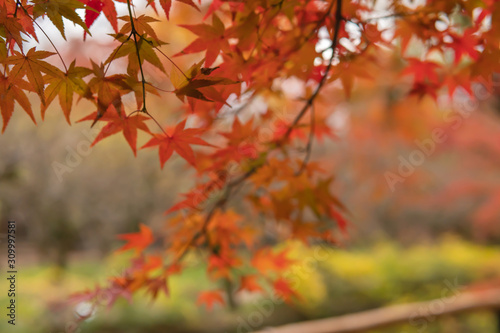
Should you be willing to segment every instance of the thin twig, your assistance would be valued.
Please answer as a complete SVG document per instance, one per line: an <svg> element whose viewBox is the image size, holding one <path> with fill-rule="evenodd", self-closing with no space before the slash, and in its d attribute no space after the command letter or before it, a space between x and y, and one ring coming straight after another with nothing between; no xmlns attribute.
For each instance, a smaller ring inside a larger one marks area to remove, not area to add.
<svg viewBox="0 0 500 333"><path fill-rule="evenodd" d="M171 93L175 92L175 90L168 90L162 89L156 86L149 82L146 82L146 84L152 87L157 90L164 92Z"/></svg>
<svg viewBox="0 0 500 333"><path fill-rule="evenodd" d="M141 110L141 112L142 112L149 116L157 125L166 136L169 137L169 136L165 131L158 121L146 110Z"/></svg>
<svg viewBox="0 0 500 333"><path fill-rule="evenodd" d="M155 46L151 44L157 51L165 57L172 63L175 68L177 68L188 81L190 80L189 78L175 62L167 55L156 46Z"/></svg>
<svg viewBox="0 0 500 333"><path fill-rule="evenodd" d="M143 100L143 106L141 111L146 113L147 112L146 103L146 92L145 85L146 81L145 79L140 56L140 52L137 37L138 33L137 32L134 23L134 18L132 12L130 0L127 0L127 5L129 13L130 20L131 26L131 34L133 35L136 52L136 53L138 60L141 77L142 90Z"/></svg>
<svg viewBox="0 0 500 333"><path fill-rule="evenodd" d="M310 118L311 116L310 123L310 128L308 140L306 148L306 155L299 169L295 174L295 176L300 176L306 168L306 167L311 155L313 140L314 142L315 121L315 111L314 104L312 104L311 107Z"/></svg>
<svg viewBox="0 0 500 333"><path fill-rule="evenodd" d="M62 56L55 45L47 34L36 21L28 12L20 2L19 1L17 2L21 8L25 13L33 22L42 32L46 37L56 52L60 59L65 69L66 74L68 71L68 69L62 57Z"/></svg>

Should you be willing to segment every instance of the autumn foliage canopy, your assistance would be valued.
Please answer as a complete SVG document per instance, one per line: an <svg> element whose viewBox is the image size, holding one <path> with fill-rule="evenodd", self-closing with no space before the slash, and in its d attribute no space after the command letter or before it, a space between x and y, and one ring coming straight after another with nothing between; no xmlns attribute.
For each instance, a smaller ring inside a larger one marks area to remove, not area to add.
<svg viewBox="0 0 500 333"><path fill-rule="evenodd" d="M108 284L78 296L87 299L113 301L142 290L154 297L160 292L168 294L168 278L183 271L186 255L193 252L206 257L208 276L215 280L231 281L236 291L262 292L268 286L287 301L297 297L288 281L279 273L292 264L285 250L275 250L272 245L281 239L295 239L308 244L316 242L334 243L349 233L349 213L332 189L334 178L331 171L313 158L313 143L336 139L328 122L338 103L350 100L358 90L383 77L387 78L386 84L404 87L400 98L412 103L454 94L458 89L471 94L475 83L492 90L492 73L500 71L500 0L430 0L414 1L392 0L268 0L236 1L151 0L135 4L130 0L0 0L0 106L4 132L14 112L25 112L35 123L34 100L39 100L42 120L51 104L58 104L67 122L72 123L72 108L83 99L94 105L81 120L100 130L93 145L115 134L122 135L138 159L142 149L157 151L160 168L167 168L173 157L180 157L195 177L195 185L171 207L165 207L166 232L151 229L145 220L137 232L118 236L125 243L119 251L132 250L134 257L129 268L122 275L111 277ZM56 33L65 38L65 27L71 24L80 26L82 43L88 43L101 34L110 34L114 40L112 51L105 57L80 63L64 57L63 52L55 47L42 49L39 45ZM188 30L191 37L179 51L170 49L167 34L156 27L163 21L176 19L175 29ZM225 302L226 294L220 290L209 290L199 296L198 302L207 306ZM158 109L149 100L174 95L180 102ZM92 29L100 16L110 23L110 31ZM270 223L277 226L273 241L266 235L264 226ZM39 24L48 20L56 29L44 31ZM168 124L158 121L164 113L172 115ZM127 15L117 16L118 5L126 8ZM131 96L135 99L133 109L123 101ZM185 17L175 14L181 11L191 13ZM185 58L194 59L185 67ZM113 297L99 298L104 292Z"/></svg>

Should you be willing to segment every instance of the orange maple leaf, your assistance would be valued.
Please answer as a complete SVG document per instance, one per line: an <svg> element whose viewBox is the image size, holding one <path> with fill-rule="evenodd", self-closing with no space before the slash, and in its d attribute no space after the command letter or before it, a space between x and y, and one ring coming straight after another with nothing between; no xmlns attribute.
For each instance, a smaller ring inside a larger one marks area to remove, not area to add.
<svg viewBox="0 0 500 333"><path fill-rule="evenodd" d="M274 271L279 272L291 265L293 261L287 258L288 250L286 249L281 251L276 254L272 253L271 249L267 248L263 248L258 251L254 256L251 262L253 267L254 267L260 272L264 274L269 271Z"/></svg>
<svg viewBox="0 0 500 333"><path fill-rule="evenodd" d="M56 53L45 51L37 51L35 47L32 47L26 54L16 51L15 50L13 55L7 58L6 63L14 66L8 74L14 78L21 78L26 76L34 92L38 94L43 104L45 104L45 97L44 92L45 82L43 79L42 72L56 77L60 75L61 71L54 66L42 60Z"/></svg>
<svg viewBox="0 0 500 333"><path fill-rule="evenodd" d="M215 291L208 291L200 293L200 294L197 300L197 305L200 305L205 304L208 310L211 310L214 304L218 303L223 305L225 302L221 291L213 290Z"/></svg>
<svg viewBox="0 0 500 333"><path fill-rule="evenodd" d="M99 118L99 114L97 111L79 120L78 122L89 120L95 121L97 118L101 121L107 121L107 123L101 130L91 145L92 147L103 139L119 132L123 132L125 138L133 151L134 155L136 155L137 130L139 129L145 132L150 133L148 126L143 122L149 119L149 118L139 114L126 116L123 109L119 114L113 105L111 105L103 116Z"/></svg>
<svg viewBox="0 0 500 333"><path fill-rule="evenodd" d="M129 242L116 251L118 252L125 251L131 249L135 249L137 255L139 254L152 243L153 243L154 239L151 229L147 226L141 223L140 226L140 231L136 233L130 233L126 234L118 235L118 238L124 240Z"/></svg>
<svg viewBox="0 0 500 333"><path fill-rule="evenodd" d="M166 162L172 155L174 151L176 152L189 163L194 166L196 166L195 154L190 145L194 145L213 146L197 136L204 132L204 130L199 128L191 128L185 129L186 119L176 126L172 135L164 134L152 134L154 137L145 144L140 149L150 147L159 146L159 152L161 167L163 167Z"/></svg>
<svg viewBox="0 0 500 333"><path fill-rule="evenodd" d="M18 78L16 79L10 76L5 76L0 73L0 91L2 92L0 95L0 111L3 121L2 133L4 132L9 121L14 111L15 101L19 104L36 125L36 121L33 114L30 103L28 98L23 90L29 90L29 83L26 82Z"/></svg>
<svg viewBox="0 0 500 333"><path fill-rule="evenodd" d="M189 25L180 25L180 26L189 30L199 37L189 45L182 51L174 56L176 56L184 54L195 53L206 50L206 55L205 66L210 66L215 61L221 50L229 50L229 45L227 39L224 39L225 27L221 20L214 14L212 17L212 25L205 24Z"/></svg>
<svg viewBox="0 0 500 333"><path fill-rule="evenodd" d="M256 280L257 280L257 276L255 275L249 275L247 276L242 276L241 278L241 282L240 287L237 291L245 290L251 292L255 292L262 291L261 287Z"/></svg>

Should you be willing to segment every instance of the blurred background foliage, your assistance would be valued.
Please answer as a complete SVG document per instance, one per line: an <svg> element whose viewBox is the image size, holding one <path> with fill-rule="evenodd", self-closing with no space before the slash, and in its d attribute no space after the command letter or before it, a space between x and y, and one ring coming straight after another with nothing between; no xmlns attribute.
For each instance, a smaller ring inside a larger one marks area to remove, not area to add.
<svg viewBox="0 0 500 333"><path fill-rule="evenodd" d="M247 332L262 326L339 315L399 303L433 299L465 290L467 285L490 279L500 279L500 107L498 90L472 103L460 89L453 98L435 103L427 97L401 100L399 88L386 86L396 74L388 72L370 82L357 81L350 100L346 100L340 87L329 87L318 110L335 106L335 112L327 121L337 138L314 143L313 160L320 160L323 168L335 176L334 191L350 211L349 238L339 238L338 248L308 249L293 243L291 254L299 261L288 273L300 294L293 306L271 303L268 293L236 295L237 309L217 308L211 313L197 306L194 300L200 290L210 288L213 283L206 278L204 262L197 255L189 258L189 269L169 281L170 296L154 303L138 294L131 304L121 298L112 310L100 309L82 328L82 332L130 333L135 332ZM116 240L116 234L136 231L140 221L157 231L164 231L164 213L192 184L192 178L175 155L161 171L155 151L140 151L136 159L121 135L112 136L89 150L89 146L95 135L90 132L88 123L73 123L70 128L64 121L57 104L53 102L44 121L34 126L22 112L15 112L5 134L0 136L0 220L17 220L18 300L18 332L65 332L74 320L74 309L63 302L69 294L105 282L106 277L119 273L127 262L127 255L111 255L122 243ZM483 312L397 326L382 332L450 332L493 333L497 324L494 314ZM435 127L445 131L447 138L408 176L391 190L384 175L388 172L397 172L401 157L405 159L418 148L415 142L428 139ZM113 49L103 41L91 41L84 47L77 40L69 40L70 47L61 47L64 57L84 59L92 55L97 59ZM176 97L168 96L164 99L151 98L150 107L161 124L175 123ZM169 29L175 19L158 30L168 36L170 50L180 49L192 35L181 29ZM80 103L72 119L77 120L89 113L90 104ZM187 69L196 57L188 56L175 59L179 66ZM445 112L452 112L462 120L457 126L446 120ZM148 80L163 88L162 82L155 82L155 72L147 69ZM240 115L244 121L256 113L251 107ZM71 167L62 173L56 171L59 164ZM220 120L223 126L233 122L230 116ZM6 294L1 292L0 304L6 304ZM0 331L6 331L6 320L1 320ZM5 233L6 223L1 223L0 232ZM139 136L138 147L146 138ZM268 233L272 239L273 227Z"/></svg>

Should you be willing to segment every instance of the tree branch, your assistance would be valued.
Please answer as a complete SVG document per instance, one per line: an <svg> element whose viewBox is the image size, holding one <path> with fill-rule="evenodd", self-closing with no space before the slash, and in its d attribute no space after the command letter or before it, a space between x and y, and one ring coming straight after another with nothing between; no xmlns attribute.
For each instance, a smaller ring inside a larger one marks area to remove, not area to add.
<svg viewBox="0 0 500 333"><path fill-rule="evenodd" d="M306 113L308 109L312 106L314 101L318 95L325 83L333 63L333 59L335 58L335 51L337 46L340 27L340 24L342 20L342 0L336 0L337 5L335 15L335 29L331 47L332 53L327 67L323 76L315 90L294 120L280 141L278 147L282 145L289 137L293 129ZM233 189L253 175L264 163L257 165L255 165L245 173L239 177L227 183L223 196L217 200L217 201L207 214L201 229L188 243L184 249L176 258L174 262L180 261L185 255L189 249L198 239L204 235L217 209L222 209L230 197ZM333 5L329 7L328 12L332 9Z"/></svg>

